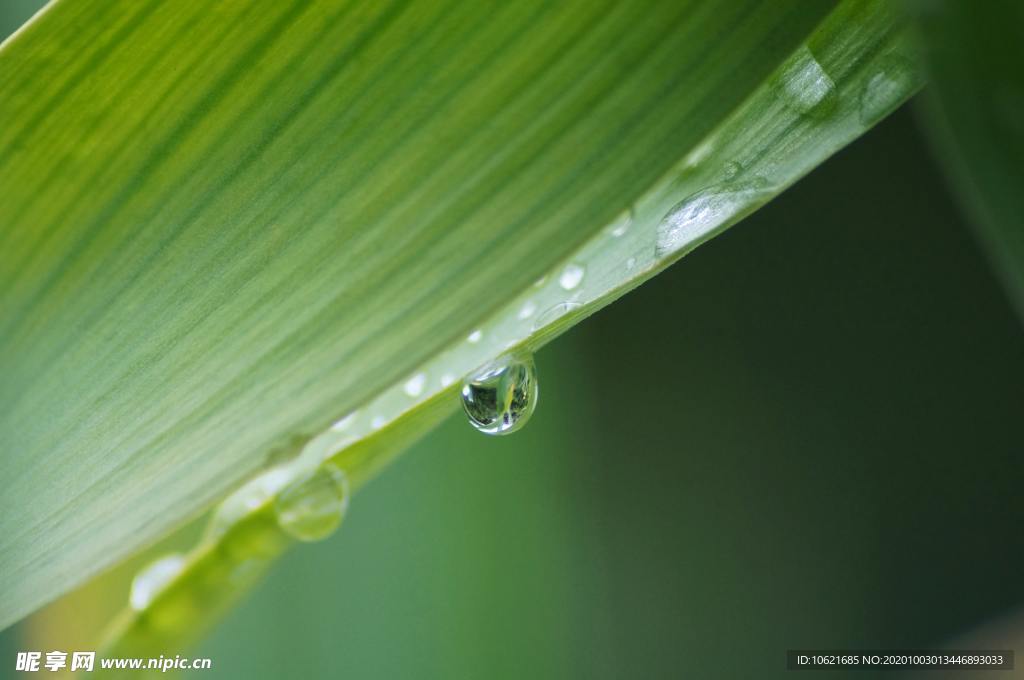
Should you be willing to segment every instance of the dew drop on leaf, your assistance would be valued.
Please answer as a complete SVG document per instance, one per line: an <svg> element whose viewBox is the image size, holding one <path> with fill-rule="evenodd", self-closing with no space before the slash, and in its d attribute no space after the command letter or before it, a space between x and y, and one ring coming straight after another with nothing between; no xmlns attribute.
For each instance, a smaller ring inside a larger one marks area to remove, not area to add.
<svg viewBox="0 0 1024 680"><path fill-rule="evenodd" d="M423 373L417 373L406 381L404 385L404 390L407 395L414 398L420 396L425 388L426 382L426 375Z"/></svg>
<svg viewBox="0 0 1024 680"><path fill-rule="evenodd" d="M825 117L833 111L837 102L836 86L832 79L806 46L802 46L785 64L779 77L779 91L787 106L801 114L816 117Z"/></svg>
<svg viewBox="0 0 1024 680"><path fill-rule="evenodd" d="M762 177L747 181L719 184L693 194L671 208L658 226L655 251L658 258L694 243L752 204L759 198L767 195L767 183Z"/></svg>
<svg viewBox="0 0 1024 680"><path fill-rule="evenodd" d="M325 538L335 531L342 521L347 510L349 499L349 485L345 473L335 465L325 464L308 475L290 484L278 494L274 506L279 526L287 534L300 541L315 541Z"/></svg>
<svg viewBox="0 0 1024 680"><path fill-rule="evenodd" d="M566 290L573 290L581 283L585 275L585 271L584 267L578 264L573 263L566 266L559 278L559 285Z"/></svg>
<svg viewBox="0 0 1024 680"><path fill-rule="evenodd" d="M608 232L613 238L618 238L626 234L632 224L633 218L633 212L631 208L625 215L621 217L609 227Z"/></svg>
<svg viewBox="0 0 1024 680"><path fill-rule="evenodd" d="M137 573L131 583L129 600L131 607L137 611L145 609L155 598L181 571L185 563L184 557L179 554L172 554L160 558L149 564Z"/></svg>
<svg viewBox="0 0 1024 680"><path fill-rule="evenodd" d="M915 65L907 59L897 56L890 56L881 62L879 69L868 79L861 94L859 104L859 117L862 124L872 125L896 108L911 89L912 84L917 78Z"/></svg>
<svg viewBox="0 0 1024 680"><path fill-rule="evenodd" d="M583 306L580 302L568 301L553 305L537 316L532 327L534 331L539 330L553 322L562 316Z"/></svg>
<svg viewBox="0 0 1024 680"><path fill-rule="evenodd" d="M463 408L471 424L478 430L487 434L498 435L508 434L521 428L533 413L538 399L538 386L535 366L531 355L511 354L503 356L473 373L464 380L461 393Z"/></svg>

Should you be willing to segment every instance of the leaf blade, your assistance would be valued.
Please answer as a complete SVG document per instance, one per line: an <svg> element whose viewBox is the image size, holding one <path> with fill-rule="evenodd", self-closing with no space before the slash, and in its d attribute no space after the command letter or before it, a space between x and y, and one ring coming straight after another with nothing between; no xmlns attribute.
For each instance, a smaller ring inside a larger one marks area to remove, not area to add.
<svg viewBox="0 0 1024 680"><path fill-rule="evenodd" d="M190 243L171 240L154 249L150 232L175 237L177 221L190 214L192 192L203 183L195 178L178 186L164 177L156 185L174 200L167 206L149 196L149 215L168 212L162 223L147 227L147 237L124 257L160 267L140 269L148 284L143 291L132 291L130 276L92 289L92 313L103 314L113 288L125 291L114 312L121 324L100 316L110 334L75 343L71 364L93 361L96 365L80 373L79 384L99 376L103 389L93 388L92 398L106 409L88 421L89 408L67 415L51 402L50 409L69 421L84 415L88 422L68 426L91 437L48 457L67 464L92 447L104 452L93 468L78 472L74 484L31 503L25 497L12 504L24 516L61 517L61 531L46 545L34 546L30 561L2 563L4 578L18 596L2 619L9 620L89 574L69 573L71 561L89 557L94 571L199 511L273 457L246 458L248 451L294 451L357 403L368 403L374 391L386 397L390 385L459 338L505 303L501 297L481 301L473 291L505 290L508 298L528 289L534 277L558 264L634 199L658 183L726 114L759 87L776 60L744 74L752 79L744 93L731 70L738 63L764 61L764 55L786 53L778 44L780 32L793 44L817 17L767 2L745 13L740 31L724 36L725 50L737 51L731 40L752 41L751 32L762 36L765 51L723 61L718 76L729 75L728 88L701 72L702 87L678 94L680 102L667 100L658 86L679 67L680 53L704 64L708 55L669 49L682 46L678 34L665 46L638 45L646 34L634 39L634 55L651 48L661 61L639 69L648 98L636 104L636 91L608 82L567 109L560 123L544 110L545 98L568 86L570 95L601 83L566 84L576 72L604 74L607 66L592 72L592 58L603 58L612 32L599 33L577 54L577 71L556 72L529 101L519 99L521 110L499 105L501 96L465 114L468 122L480 125L490 112L498 122L489 139L501 141L522 127L515 122L524 118L527 143L513 135L503 156L483 153L474 141L453 160L424 147L422 156L390 173L375 174L370 159L378 158L387 140L360 159L345 161L354 182L361 176L353 167L376 180L377 192L369 197L361 193L342 207L328 185L342 175L317 175L318 166L334 147L321 135L311 135L301 150L323 145L318 161L280 152L292 162L286 172L254 162L248 182L228 189L232 198L204 209L207 221L239 219L227 238L209 224L190 233ZM310 200L324 211L313 237L298 238L288 228L274 237L254 238L237 211L249 219L276 204L294 225L310 218ZM655 191L643 218L655 224L684 188L708 179L700 170L681 183L670 181ZM788 183L865 129L862 124L845 128L844 137L824 135L816 155L787 169ZM632 275L610 281L611 289L585 309L560 321L560 329L643 280ZM440 207L428 198L439 194L428 190L395 193L395 183L415 183L424 176L424 186L447 181L452 199ZM387 224L390 243L385 244L351 224L356 208L376 225ZM117 374L127 337L138 332L137 343L147 350L132 368ZM582 126L571 122L593 103L594 92L608 92L601 117ZM683 138L666 145L665 139L687 109L701 114ZM59 505L69 492L93 494L92 504L72 518L70 508ZM46 488L45 479L4 459L5 472L18 472L34 491ZM425 232L409 234L401 222L431 209L448 221L428 213ZM490 168L529 168L532 174L503 184ZM229 174L234 166L229 151L246 145L225 145L222 157L214 155L213 169ZM28 530L15 535L5 523L2 536L7 546L26 547ZM379 337L403 338L389 353L376 351L367 341ZM715 17L706 10L688 25L693 35L704 32ZM301 201L289 200L290 189L311 182L320 189ZM71 539L78 530L101 539L104 552ZM415 289L443 263L448 273L423 291ZM165 497L152 498L148 491L157 478L172 486ZM99 267L88 261L66 279L81 281ZM371 259L378 248L410 269L395 271L395 263ZM523 65L509 66L501 83L518 82ZM664 258L644 273L647 277L683 254L685 249ZM111 390L134 382L138 386L118 403ZM122 517L123 511L146 500L144 517ZM290 148L296 140L283 133L266 142ZM206 447L231 458L210 460L194 452ZM311 271L311 280L293 280L297 262ZM480 244L466 256L467 237L491 235ZM245 261L232 262L230 249L247 245ZM847 3L868 15L879 10L874 3ZM538 345L552 336L545 326L528 341ZM133 407L142 399L148 419L139 424ZM636 61L623 57L618 72L635 72ZM129 324L130 312L149 312L145 323ZM170 396L151 371L155 371L176 386ZM467 371L477 359L460 354L456 365ZM331 249L340 230L350 250ZM349 287L340 294L335 277L349 275ZM518 204L522 196L537 196L529 211ZM211 485L195 495L190 485L195 479ZM38 399L51 398L52 384L38 388ZM661 16L643 25L668 31ZM213 133L191 151L218 144ZM387 267L397 281L387 280L373 266ZM14 432L13 417L2 426L5 439ZM550 124L549 135L531 135L537 126ZM137 536L127 547L113 544L129 534ZM34 359L55 351L44 342ZM46 446L19 432L38 452ZM150 486L131 487L127 480L147 480ZM233 127L223 120L214 132L221 134ZM561 141L552 146L550 130L558 129ZM4 366L34 376L29 366ZM424 258L424 237L433 235L434 239ZM216 283L204 298L203 285L208 279ZM485 229L500 223L504 237ZM113 241L99 244L100 250L114 251ZM344 268L331 261L334 256L347 258ZM413 196L394 208L395 196ZM174 304L180 295L191 295L186 304ZM598 17L593 25L601 27L611 20ZM259 362L232 361L235 354ZM30 435L45 439L44 427ZM275 409L260 402L271 396ZM504 257L489 257L496 246ZM609 127L609 118L627 122ZM322 301L333 293L335 306ZM657 105L656 114L639 110ZM470 320L465 313L468 308L478 313ZM124 434L109 423L130 428ZM706 232L692 246L717 232ZM412 102L414 111L421 111L422 102ZM678 75L683 84L695 82Z"/></svg>

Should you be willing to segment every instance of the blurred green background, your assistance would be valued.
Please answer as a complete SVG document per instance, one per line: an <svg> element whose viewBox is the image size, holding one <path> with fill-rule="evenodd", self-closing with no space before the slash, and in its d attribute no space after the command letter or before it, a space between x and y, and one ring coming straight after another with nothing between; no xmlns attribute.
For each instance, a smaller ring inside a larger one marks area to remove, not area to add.
<svg viewBox="0 0 1024 680"><path fill-rule="evenodd" d="M212 657L214 678L343 677L489 678L784 677L788 648L883 648L935 646L1014 612L1024 603L1024 550L1020 538L1024 396L1024 334L930 156L911 107L902 110L759 212L540 352L541 403L529 427L510 438L487 438L456 417L411 450L355 500L341 532L322 544L298 547L279 564L266 582L216 629L195 654ZM3 658L13 660L15 650L68 648L33 619L0 634ZM40 3L6 0L0 6L0 29L8 33Z"/></svg>

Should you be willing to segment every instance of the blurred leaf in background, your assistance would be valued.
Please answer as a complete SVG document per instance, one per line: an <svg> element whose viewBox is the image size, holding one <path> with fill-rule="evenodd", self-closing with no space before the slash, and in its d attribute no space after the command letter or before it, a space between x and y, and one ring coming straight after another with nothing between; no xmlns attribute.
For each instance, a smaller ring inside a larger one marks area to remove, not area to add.
<svg viewBox="0 0 1024 680"><path fill-rule="evenodd" d="M976 227L1023 320L1024 318L1024 153L1024 4L1016 0L988 0L984 2L965 2L957 0L915 0L909 4L915 12L931 73L927 118L945 168Z"/></svg>

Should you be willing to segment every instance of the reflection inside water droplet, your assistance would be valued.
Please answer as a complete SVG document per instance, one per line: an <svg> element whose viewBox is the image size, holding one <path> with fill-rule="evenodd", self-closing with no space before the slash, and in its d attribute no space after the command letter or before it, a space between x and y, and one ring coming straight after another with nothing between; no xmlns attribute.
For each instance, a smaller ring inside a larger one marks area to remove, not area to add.
<svg viewBox="0 0 1024 680"><path fill-rule="evenodd" d="M806 46L801 46L783 67L779 79L779 86L782 97L788 106L801 114L822 117L828 115L835 107L838 99L835 84Z"/></svg>
<svg viewBox="0 0 1024 680"><path fill-rule="evenodd" d="M462 387L462 404L470 423L481 432L498 435L508 434L521 428L527 421L535 408L538 396L538 387L533 359L531 355L506 355L476 371L465 380Z"/></svg>
<svg viewBox="0 0 1024 680"><path fill-rule="evenodd" d="M171 554L154 561L145 567L136 575L131 583L129 601L132 608L138 611L144 610L168 584L173 581L182 570L186 560L181 554Z"/></svg>
<svg viewBox="0 0 1024 680"><path fill-rule="evenodd" d="M308 475L283 489L277 497L274 506L279 526L292 537L301 541L315 541L327 537L339 526L347 510L349 499L349 490L347 477L341 469L331 464L324 464Z"/></svg>

